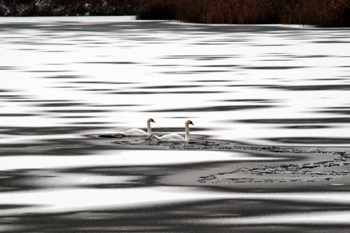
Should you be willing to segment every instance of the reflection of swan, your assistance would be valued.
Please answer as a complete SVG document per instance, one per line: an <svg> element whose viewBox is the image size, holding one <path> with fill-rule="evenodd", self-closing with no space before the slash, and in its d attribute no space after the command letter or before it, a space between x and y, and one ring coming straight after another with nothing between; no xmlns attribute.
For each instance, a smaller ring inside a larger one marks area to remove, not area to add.
<svg viewBox="0 0 350 233"><path fill-rule="evenodd" d="M155 135L153 135L158 141L165 142L178 142L189 141L190 137L189 132L189 124L194 125L192 121L191 120L187 120L185 123L185 138L175 133L169 134L159 137Z"/></svg>
<svg viewBox="0 0 350 233"><path fill-rule="evenodd" d="M144 131L144 130L133 128L135 129L130 129L125 131L120 134L124 136L139 137L148 137L152 135L151 127L150 123L152 122L155 123L155 121L151 118L150 117L147 121L147 132Z"/></svg>

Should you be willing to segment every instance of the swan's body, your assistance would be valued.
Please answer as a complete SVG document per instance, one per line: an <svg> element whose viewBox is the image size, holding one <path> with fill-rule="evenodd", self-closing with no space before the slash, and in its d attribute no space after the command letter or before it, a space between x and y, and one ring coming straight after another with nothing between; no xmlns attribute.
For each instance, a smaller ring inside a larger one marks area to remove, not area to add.
<svg viewBox="0 0 350 233"><path fill-rule="evenodd" d="M149 136L150 134L146 132L145 131L140 129L134 128L135 129L130 129L125 131L120 134L123 134L125 136Z"/></svg>
<svg viewBox="0 0 350 233"><path fill-rule="evenodd" d="M158 141L163 142L185 142L190 140L189 129L189 124L190 124L194 125L192 121L188 120L187 120L185 124L185 138L175 133L173 133L165 135L159 137L155 135L153 135Z"/></svg>
<svg viewBox="0 0 350 233"><path fill-rule="evenodd" d="M150 137L152 134L151 126L150 124L151 122L155 123L155 121L151 118L150 117L147 121L147 132L146 132L143 130L134 128L132 129L127 130L121 133L121 135L125 136L136 137Z"/></svg>
<svg viewBox="0 0 350 233"><path fill-rule="evenodd" d="M162 136L159 137L155 135L153 135L158 141L165 142L184 142L189 140L184 138L178 134L174 133L171 134L169 134Z"/></svg>

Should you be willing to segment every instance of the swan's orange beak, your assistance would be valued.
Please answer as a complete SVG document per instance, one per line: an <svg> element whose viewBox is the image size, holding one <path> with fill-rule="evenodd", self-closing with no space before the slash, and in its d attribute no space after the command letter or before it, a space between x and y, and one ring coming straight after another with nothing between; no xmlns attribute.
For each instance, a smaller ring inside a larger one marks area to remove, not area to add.
<svg viewBox="0 0 350 233"><path fill-rule="evenodd" d="M194 127L194 123L192 122L191 123Z"/></svg>
<svg viewBox="0 0 350 233"><path fill-rule="evenodd" d="M154 120L151 122L156 123Z"/></svg>

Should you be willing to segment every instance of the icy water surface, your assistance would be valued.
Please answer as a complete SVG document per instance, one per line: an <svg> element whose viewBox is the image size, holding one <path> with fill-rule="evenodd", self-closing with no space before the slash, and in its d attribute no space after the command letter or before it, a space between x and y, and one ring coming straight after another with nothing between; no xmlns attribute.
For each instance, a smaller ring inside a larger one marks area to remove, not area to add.
<svg viewBox="0 0 350 233"><path fill-rule="evenodd" d="M167 231L218 231L259 232L262 226L269 232L320 232L326 228L335 232L342 232L347 229L350 221L349 176L347 159L343 157L335 158L340 168L335 172L345 177L340 183L327 180L311 192L291 187L285 190L257 188L241 191L236 186L220 188L220 180L210 183L198 182L225 176L226 181L245 182L242 177L232 179L228 176L234 171L239 175L250 170L245 167L234 170L240 164L263 164L265 169L270 163L283 168L284 163L300 159L293 148L293 156L278 156L251 150L244 151L232 145L265 145L271 148L287 146L322 146L347 148L350 143L350 102L348 93L350 88L350 46L349 29L318 29L309 27L274 25L206 25L159 21L136 21L129 17L36 17L32 18L0 18L0 232L18 231L36 232L45 231L86 232L107 231L144 232ZM145 128L149 116L158 123L151 125L156 134L175 132L184 134L184 120L191 119L196 125L190 128L194 138L190 144L160 145L152 141L103 137L131 128ZM310 174L308 169L316 164L302 162L305 175ZM330 167L336 163L323 160L321 166ZM215 178L209 171L217 169ZM285 172L293 175L288 167Z"/></svg>

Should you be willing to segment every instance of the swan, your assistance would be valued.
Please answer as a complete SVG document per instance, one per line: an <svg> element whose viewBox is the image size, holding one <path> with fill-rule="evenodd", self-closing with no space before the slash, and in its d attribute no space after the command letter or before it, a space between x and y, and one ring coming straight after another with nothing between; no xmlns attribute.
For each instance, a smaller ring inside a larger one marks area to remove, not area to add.
<svg viewBox="0 0 350 233"><path fill-rule="evenodd" d="M151 118L150 117L147 121L147 132L144 131L144 130L133 128L120 133L122 136L137 137L150 137L152 134L151 127L150 123L157 123Z"/></svg>
<svg viewBox="0 0 350 233"><path fill-rule="evenodd" d="M191 120L187 120L185 123L185 138L175 133L173 133L165 135L159 137L155 135L153 135L158 141L163 142L185 142L190 140L189 129L189 124L194 125L192 121Z"/></svg>

